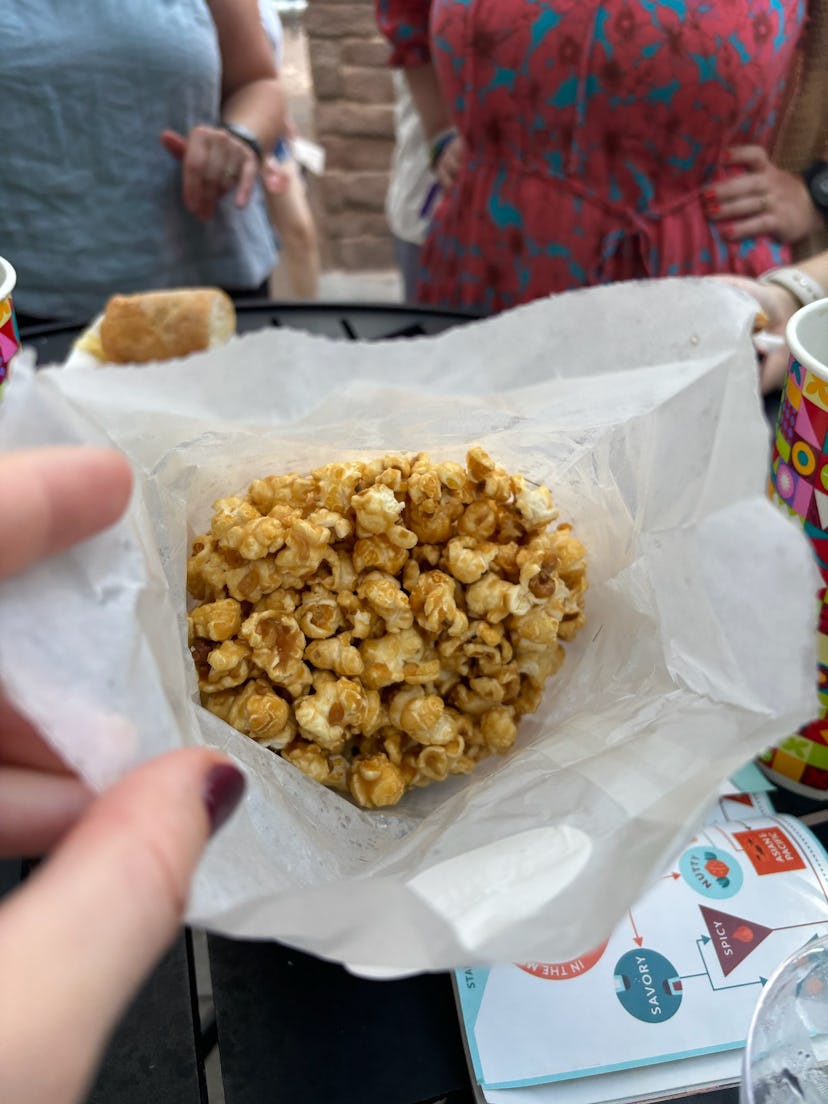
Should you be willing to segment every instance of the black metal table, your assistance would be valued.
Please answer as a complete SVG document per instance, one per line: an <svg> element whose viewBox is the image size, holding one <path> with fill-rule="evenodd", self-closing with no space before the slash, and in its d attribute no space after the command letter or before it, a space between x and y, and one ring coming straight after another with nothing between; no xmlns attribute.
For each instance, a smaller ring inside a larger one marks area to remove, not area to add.
<svg viewBox="0 0 828 1104"><path fill-rule="evenodd" d="M273 942L233 940L213 935L207 937L213 1002L199 1014L192 931L182 932L131 1005L112 1038L87 1104L215 1104L216 1097L209 1094L205 1068L212 1052L218 1051L225 1104L420 1104L440 1100L450 1104L473 1104L474 1096L466 1064L450 978L448 974L427 974L392 982L369 981L352 976L341 967ZM824 807L784 791L776 791L772 798L778 811L800 816ZM681 1096L682 1104L738 1104L738 1089L732 1087ZM19 880L21 863L0 863L0 896ZM813 829L828 848L828 822Z"/></svg>
<svg viewBox="0 0 828 1104"><path fill-rule="evenodd" d="M448 1104L473 1104L473 1096L449 974L429 974L392 982L375 982L356 978L340 967L273 942L239 941L211 935L206 940L212 986L206 1009L200 1009L192 932L183 931L125 1014L108 1048L87 1104L211 1104L204 1065L218 1048L225 1104L419 1104L446 1099ZM381 304L294 304L261 301L237 304L239 332L282 326L348 340L402 339L436 333L473 319L475 315ZM49 324L23 331L25 344L36 347L41 364L63 361L81 327ZM683 1097L685 1104L738 1104L736 1088ZM798 815L814 810L814 804L780 791L778 809ZM0 895L15 885L21 874L21 863L0 863ZM828 844L828 825L821 827L823 842Z"/></svg>
<svg viewBox="0 0 828 1104"><path fill-rule="evenodd" d="M431 974L394 982L371 982L354 977L341 968L275 943L235 941L211 935L208 939L214 1005L224 1093L227 1104L261 1104L270 1100L298 1104L416 1104L444 1098L451 1104L472 1104L473 1098L449 975ZM213 1040L208 1028L205 1037L189 1035L180 951L174 948L162 963L113 1042L91 1101L96 1104L130 1104L145 1100L186 1102L204 1099L184 1084L196 1084L199 1064ZM799 816L819 808L813 802L779 790L773 798L777 810ZM730 1088L683 1097L684 1104L738 1104L738 1089ZM113 1091L143 1071L143 1096ZM166 1022L172 1019L170 996L176 1001L174 1042L158 1020L161 1008ZM828 847L828 824L814 829ZM158 1092L146 1093L158 1080Z"/></svg>
<svg viewBox="0 0 828 1104"><path fill-rule="evenodd" d="M471 1104L472 1096L449 975L428 974L392 982L365 981L352 976L338 966L273 943L236 941L210 936L209 947L223 1084L227 1104L260 1104L269 1100L299 1104L419 1104L448 1096L454 1104Z"/></svg>
<svg viewBox="0 0 828 1104"><path fill-rule="evenodd" d="M445 310L392 304L342 303L281 303L268 300L246 300L236 304L238 333L243 333L268 328L288 328L344 340L379 340L402 339L435 334L478 318L479 314L469 311ZM20 333L26 344L37 351L39 363L62 363L85 323L79 322L75 324L47 323L27 328Z"/></svg>

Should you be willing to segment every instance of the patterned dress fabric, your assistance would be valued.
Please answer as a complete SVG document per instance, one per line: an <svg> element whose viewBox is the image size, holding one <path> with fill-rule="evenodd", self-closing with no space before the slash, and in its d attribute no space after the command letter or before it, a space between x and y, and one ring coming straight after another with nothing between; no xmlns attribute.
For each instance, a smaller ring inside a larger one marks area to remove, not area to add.
<svg viewBox="0 0 828 1104"><path fill-rule="evenodd" d="M419 298L424 302L494 311L568 288L635 278L729 271L751 276L788 260L787 250L768 237L730 243L702 211L701 190L738 169L725 163L725 150L733 144L769 143L806 13L803 0L376 0L379 25L393 45L392 64L404 67L434 62L453 117L468 150L457 184L439 203L424 252Z"/></svg>

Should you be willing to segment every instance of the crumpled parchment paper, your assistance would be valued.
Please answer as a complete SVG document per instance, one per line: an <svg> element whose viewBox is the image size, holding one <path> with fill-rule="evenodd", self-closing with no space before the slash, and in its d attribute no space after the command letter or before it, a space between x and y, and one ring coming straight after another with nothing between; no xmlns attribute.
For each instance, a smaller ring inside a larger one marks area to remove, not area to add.
<svg viewBox="0 0 828 1104"><path fill-rule="evenodd" d="M510 960L564 961L598 944L699 816L719 782L747 759L809 717L815 702L815 570L807 540L764 499L769 433L761 412L750 332L754 308L748 299L717 281L670 280L561 295L433 338L373 344L338 342L282 330L240 337L221 349L162 366L30 371L21 359L0 410L0 450L58 442L111 440L131 457L137 486L127 517L110 531L0 586L0 668L7 692L90 783L101 788L138 761L182 744L203 742L224 749L242 764L250 782L244 805L210 845L193 887L188 920L226 934L277 939L365 969L422 970ZM190 539L207 525L213 499L242 489L251 478L391 451L426 450L435 458L461 460L472 443L481 444L502 465L550 487L561 514L589 549L588 621L534 716L523 718L513 754L481 764L472 775L411 793L393 810L366 813L202 710L186 642L185 562Z"/></svg>

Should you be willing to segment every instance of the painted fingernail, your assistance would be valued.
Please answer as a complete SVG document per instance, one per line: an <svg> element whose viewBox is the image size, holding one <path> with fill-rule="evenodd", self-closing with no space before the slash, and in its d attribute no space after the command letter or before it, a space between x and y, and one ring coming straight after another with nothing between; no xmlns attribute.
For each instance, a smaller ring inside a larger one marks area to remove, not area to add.
<svg viewBox="0 0 828 1104"><path fill-rule="evenodd" d="M203 798L211 826L211 834L215 834L230 817L242 799L246 786L246 779L242 772L231 763L215 765L209 772L205 782Z"/></svg>
<svg viewBox="0 0 828 1104"><path fill-rule="evenodd" d="M713 205L714 204L718 206L717 194L711 189L705 189L702 193L702 198L703 202L709 205Z"/></svg>

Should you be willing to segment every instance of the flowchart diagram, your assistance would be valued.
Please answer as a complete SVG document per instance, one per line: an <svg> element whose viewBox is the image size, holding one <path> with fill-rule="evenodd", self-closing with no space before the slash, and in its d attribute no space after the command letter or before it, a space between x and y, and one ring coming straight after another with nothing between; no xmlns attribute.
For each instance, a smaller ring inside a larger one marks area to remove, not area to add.
<svg viewBox="0 0 828 1104"><path fill-rule="evenodd" d="M567 962L528 962L491 969L458 971L457 982L470 1049L480 1084L501 1088L569 1079L743 1047L749 1020L762 986L781 960L810 939L828 931L828 857L815 837L797 819L769 814L755 795L728 795L710 819L616 927L604 943Z"/></svg>

